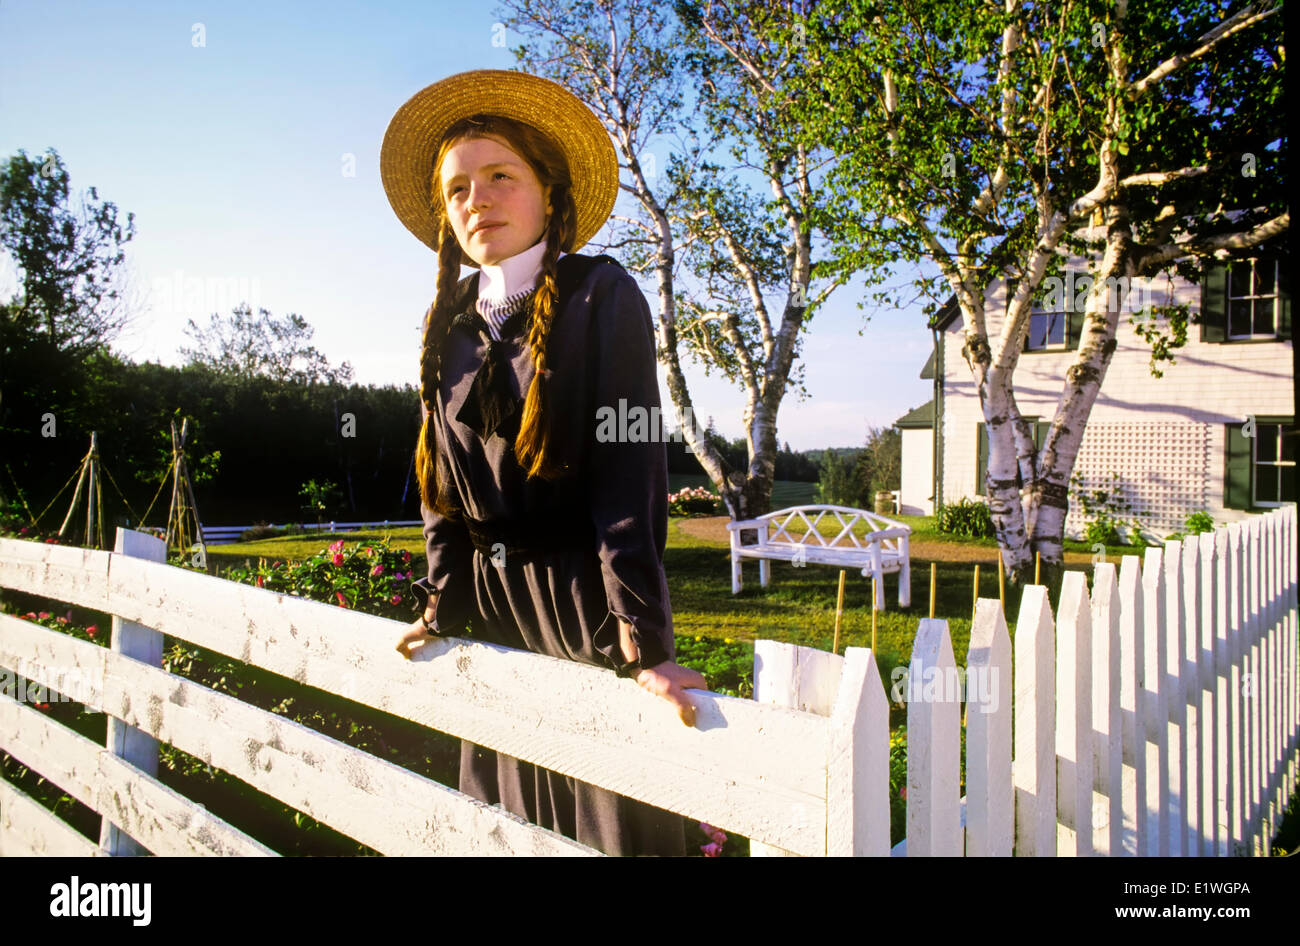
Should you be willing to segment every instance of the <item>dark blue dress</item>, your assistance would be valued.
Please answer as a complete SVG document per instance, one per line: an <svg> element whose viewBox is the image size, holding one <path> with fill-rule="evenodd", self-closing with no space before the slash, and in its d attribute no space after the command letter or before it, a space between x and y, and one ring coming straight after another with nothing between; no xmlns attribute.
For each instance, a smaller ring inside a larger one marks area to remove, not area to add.
<svg viewBox="0 0 1300 946"><path fill-rule="evenodd" d="M618 617L632 624L643 667L674 658L672 620L663 562L667 528L667 448L660 437L633 442L602 442L597 436L597 408L659 407L654 334L648 305L635 280L612 259L569 254L556 262L560 296L547 347L548 398L552 429L550 455L566 466L567 474L554 482L525 478L512 447L534 368L527 344L528 305L509 317L494 341L476 310L478 272L462 280L456 289L455 318L443 351L435 419L443 497L460 511L445 517L421 505L430 573L412 585L422 611L430 590L436 590L435 633L476 639L613 669L621 664ZM463 741L459 790L610 854L685 854L682 817ZM493 562L496 548L504 548L503 565Z"/></svg>

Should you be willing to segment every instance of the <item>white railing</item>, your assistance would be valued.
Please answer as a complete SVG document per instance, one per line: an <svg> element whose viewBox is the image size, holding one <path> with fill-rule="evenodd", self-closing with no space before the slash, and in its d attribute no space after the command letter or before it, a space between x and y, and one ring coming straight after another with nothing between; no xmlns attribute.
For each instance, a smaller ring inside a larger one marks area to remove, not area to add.
<svg viewBox="0 0 1300 946"><path fill-rule="evenodd" d="M592 850L279 716L171 674L157 667L162 633L751 838L753 854L889 854L889 696L908 698L907 840L892 853L980 855L1264 853L1295 782L1300 722L1297 711L1296 514L1293 506L1160 549L1096 567L1091 596L1082 572L1067 572L1055 620L1042 586L1025 589L1017 623L1014 682L1008 628L996 600L979 600L965 672L958 673L945 620L921 620L906 679L882 681L870 650L850 647L844 657L768 642L756 646L756 702L696 691L697 728L684 728L661 700L605 670L459 639L431 641L408 663L393 651L399 623L137 558L161 554L161 542L121 531L115 554L0 539L0 585L115 614L112 650L0 614L0 666L51 688L75 689L75 699L110 715L109 747L99 746L13 699L0 699L0 748L104 816L98 844L0 779L0 853L131 853L133 840L155 854L274 854L264 845L156 781L156 739L164 740L385 854L592 854ZM962 694L966 694L966 796L959 794Z"/></svg>

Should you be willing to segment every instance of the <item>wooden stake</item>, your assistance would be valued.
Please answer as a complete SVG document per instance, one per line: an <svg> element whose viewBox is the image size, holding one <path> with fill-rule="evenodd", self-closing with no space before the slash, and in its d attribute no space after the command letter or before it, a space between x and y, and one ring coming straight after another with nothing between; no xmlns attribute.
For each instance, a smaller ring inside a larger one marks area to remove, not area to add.
<svg viewBox="0 0 1300 946"><path fill-rule="evenodd" d="M1001 607L1004 613L1006 605L1005 598L1005 563L999 549L998 558L999 584L999 595Z"/></svg>
<svg viewBox="0 0 1300 946"><path fill-rule="evenodd" d="M1036 551L1035 556L1035 584L1041 584L1040 578L1041 568L1041 553Z"/></svg>
<svg viewBox="0 0 1300 946"><path fill-rule="evenodd" d="M833 644L832 653L838 653L845 586L846 571L841 568L839 576L837 603ZM874 578L873 581L873 610L875 601L874 592Z"/></svg>
<svg viewBox="0 0 1300 946"><path fill-rule="evenodd" d="M872 578L872 585L871 640L871 648L874 656L877 652L877 619L878 611L876 601L876 579Z"/></svg>
<svg viewBox="0 0 1300 946"><path fill-rule="evenodd" d="M936 596L936 581L937 563L932 562L930 573L930 593L929 616L932 620L935 616Z"/></svg>
<svg viewBox="0 0 1300 946"><path fill-rule="evenodd" d="M974 567L973 595L972 606L972 622L974 622L978 599L979 591L979 574L980 566L977 562Z"/></svg>

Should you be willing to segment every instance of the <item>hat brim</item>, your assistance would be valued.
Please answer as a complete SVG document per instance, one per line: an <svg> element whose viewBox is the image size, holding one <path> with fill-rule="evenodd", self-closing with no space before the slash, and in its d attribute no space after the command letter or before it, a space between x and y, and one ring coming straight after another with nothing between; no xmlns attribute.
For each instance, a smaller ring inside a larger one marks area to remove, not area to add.
<svg viewBox="0 0 1300 946"><path fill-rule="evenodd" d="M619 168L613 145L601 122L585 103L558 83L526 73L506 70L474 70L447 77L420 90L398 109L385 132L380 154L380 176L390 203L402 224L431 249L438 250L438 227L430 192L434 158L445 133L457 120L476 113L498 114L530 124L549 136L562 150L568 160L577 220L575 244L568 252L578 252L608 220L618 193Z"/></svg>

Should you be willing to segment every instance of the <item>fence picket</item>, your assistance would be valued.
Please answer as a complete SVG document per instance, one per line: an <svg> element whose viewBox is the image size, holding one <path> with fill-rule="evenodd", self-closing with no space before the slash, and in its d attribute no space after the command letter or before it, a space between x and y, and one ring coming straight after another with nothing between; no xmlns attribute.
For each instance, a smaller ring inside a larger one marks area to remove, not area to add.
<svg viewBox="0 0 1300 946"><path fill-rule="evenodd" d="M968 652L967 671L966 781L967 785L965 851L967 856L1011 856L1014 844L1014 791L1012 783L1012 679L1011 642L1000 602L996 599L978 599Z"/></svg>
<svg viewBox="0 0 1300 946"><path fill-rule="evenodd" d="M1184 850L1188 856L1203 856L1204 823L1202 817L1204 789L1200 749L1200 734L1203 723L1201 708L1202 695L1200 657L1200 631L1201 601L1199 575L1199 538L1193 534L1182 539L1181 568L1183 648L1180 655L1185 720L1186 816L1187 830L1184 835Z"/></svg>
<svg viewBox="0 0 1300 946"><path fill-rule="evenodd" d="M1199 851L1202 856L1218 856L1220 849L1221 828L1222 782L1217 762L1222 752L1222 727L1219 714L1217 677L1219 662L1214 629L1222 622L1221 594L1216 594L1216 578L1220 563L1216 543L1217 529L1198 535L1197 572L1193 579L1199 588L1196 662L1200 692L1198 716L1199 740L1199 760L1201 802Z"/></svg>
<svg viewBox="0 0 1300 946"><path fill-rule="evenodd" d="M1148 841L1151 846L1139 853L1146 855L1170 856L1170 789L1169 714L1166 679L1168 660L1168 643L1165 586L1163 580L1163 548L1147 548L1142 575L1143 582L1144 618L1143 626L1145 667L1146 737L1155 745L1146 747L1148 762L1148 779L1145 817L1152 823Z"/></svg>
<svg viewBox="0 0 1300 946"><path fill-rule="evenodd" d="M1092 856L1092 796L1095 779L1093 748L1091 637L1091 607L1083 571L1064 572L1057 616L1056 651L1056 720L1055 735L1057 758L1058 809L1058 853Z"/></svg>
<svg viewBox="0 0 1300 946"><path fill-rule="evenodd" d="M1169 737L1170 809L1169 816L1169 853L1175 856L1186 855L1189 824L1187 710L1184 659L1186 640L1182 579L1181 543L1175 539L1165 542L1161 576L1164 580L1165 626L1166 630L1165 699L1170 713L1165 727Z"/></svg>
<svg viewBox="0 0 1300 946"><path fill-rule="evenodd" d="M1146 668L1145 609L1139 557L1130 555L1122 558L1119 580L1121 677L1121 695L1124 775L1123 798L1124 824L1126 832L1132 824L1132 844L1125 844L1125 854L1144 855L1148 849L1149 822L1146 813L1148 708L1145 690Z"/></svg>
<svg viewBox="0 0 1300 946"><path fill-rule="evenodd" d="M1015 757L1013 762L1015 791L1016 856L1054 856L1056 852L1056 770L1054 676L1054 628L1045 586L1029 585L1023 591L1014 643L1014 701L1013 712Z"/></svg>
<svg viewBox="0 0 1300 946"><path fill-rule="evenodd" d="M907 716L909 747L926 747L929 751L909 751L907 758L907 853L908 857L929 856L961 856L963 852L960 807L960 709L962 696L946 620L921 619L909 668Z"/></svg>
<svg viewBox="0 0 1300 946"><path fill-rule="evenodd" d="M889 704L874 656L869 648L848 647L840 676L840 689L831 714L831 736L829 740L827 818L827 854L842 856L888 856L890 852L889 745Z"/></svg>
<svg viewBox="0 0 1300 946"><path fill-rule="evenodd" d="M1102 561L1095 566L1091 599L1092 655L1092 702L1094 717L1095 792L1093 806L1094 821L1093 844L1095 853L1105 855L1123 854L1123 757L1121 692L1122 688L1120 606L1115 564Z"/></svg>

